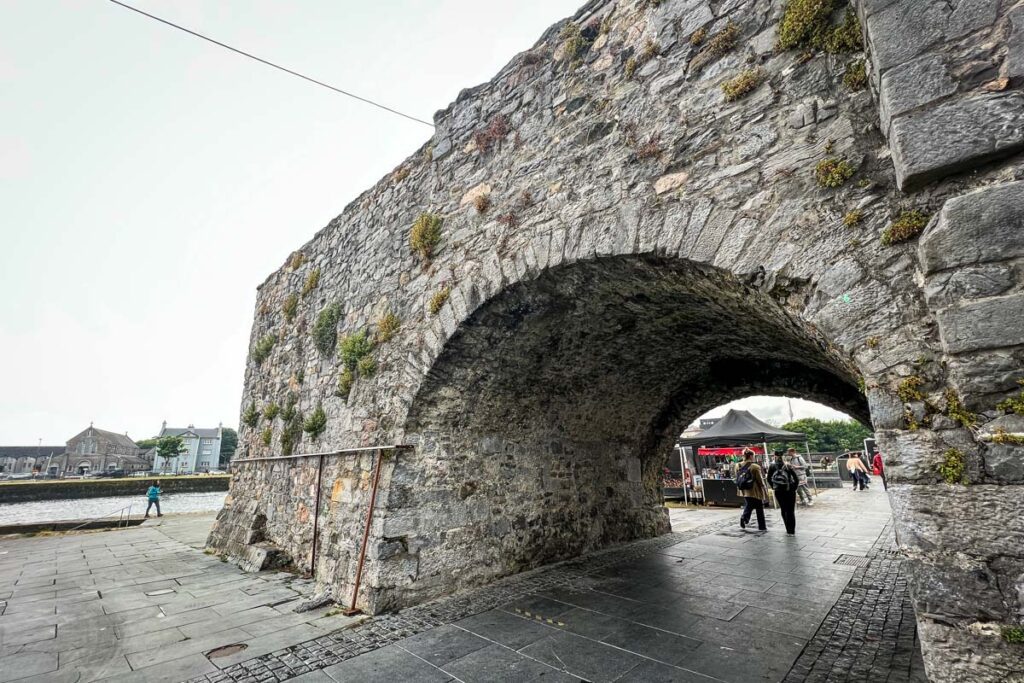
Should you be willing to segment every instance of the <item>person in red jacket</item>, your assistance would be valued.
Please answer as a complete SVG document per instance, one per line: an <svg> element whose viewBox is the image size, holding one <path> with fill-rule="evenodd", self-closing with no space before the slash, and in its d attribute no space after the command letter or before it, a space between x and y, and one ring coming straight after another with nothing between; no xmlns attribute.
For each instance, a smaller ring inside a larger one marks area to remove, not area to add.
<svg viewBox="0 0 1024 683"><path fill-rule="evenodd" d="M887 484L886 480L883 460L880 452L876 450L872 460L872 466L875 474L881 476L884 490L887 490Z"/></svg>

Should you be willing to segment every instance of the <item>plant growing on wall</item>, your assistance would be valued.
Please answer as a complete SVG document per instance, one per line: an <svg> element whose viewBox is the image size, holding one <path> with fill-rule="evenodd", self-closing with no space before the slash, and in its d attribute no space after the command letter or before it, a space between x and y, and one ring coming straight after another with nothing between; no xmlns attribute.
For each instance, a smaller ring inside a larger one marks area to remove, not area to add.
<svg viewBox="0 0 1024 683"><path fill-rule="evenodd" d="M262 364L269 356L276 342L276 336L269 334L259 339L253 350L252 355L253 360L258 364Z"/></svg>
<svg viewBox="0 0 1024 683"><path fill-rule="evenodd" d="M881 241L884 246L888 246L909 240L921 233L927 225L929 219L928 215L918 210L909 210L901 213L883 232Z"/></svg>
<svg viewBox="0 0 1024 683"><path fill-rule="evenodd" d="M322 407L319 403L316 408L303 423L303 431L309 435L313 440L317 440L326 429L327 419Z"/></svg>
<svg viewBox="0 0 1024 683"><path fill-rule="evenodd" d="M445 286L433 294L428 303L428 309L431 315L437 315L443 307L450 295L451 289L449 286Z"/></svg>
<svg viewBox="0 0 1024 683"><path fill-rule="evenodd" d="M764 81L764 72L760 69L745 69L733 78L728 80L722 84L721 88L725 97L726 101L731 102L741 99L759 86Z"/></svg>
<svg viewBox="0 0 1024 683"><path fill-rule="evenodd" d="M996 406L997 410L1003 411L1005 413L1014 413L1024 415L1024 388L1015 396L1012 396L1000 402ZM1017 380L1018 385L1024 387L1024 378Z"/></svg>
<svg viewBox="0 0 1024 683"><path fill-rule="evenodd" d="M377 322L377 328L375 336L376 343L381 344L390 340L400 328L401 322L397 315L388 310Z"/></svg>
<svg viewBox="0 0 1024 683"><path fill-rule="evenodd" d="M309 273L306 278L302 290L302 296L305 297L314 291L318 286L320 278L320 269L316 268Z"/></svg>
<svg viewBox="0 0 1024 683"><path fill-rule="evenodd" d="M321 310L313 327L312 334L315 345L322 355L328 356L333 352L337 339L337 326L341 316L341 308L339 304L333 303Z"/></svg>
<svg viewBox="0 0 1024 683"><path fill-rule="evenodd" d="M855 171L854 167L844 159L831 157L822 160L815 166L815 178L820 186L828 188L837 188L841 186L854 175Z"/></svg>
<svg viewBox="0 0 1024 683"><path fill-rule="evenodd" d="M282 455L292 455L296 447L300 442L302 436L303 426L303 414L293 406L291 408L291 416L285 423L282 429L280 439Z"/></svg>
<svg viewBox="0 0 1024 683"><path fill-rule="evenodd" d="M273 430L271 427L267 427L262 431L261 436L262 443L266 446L269 446L271 443L273 435Z"/></svg>
<svg viewBox="0 0 1024 683"><path fill-rule="evenodd" d="M946 483L951 484L967 484L966 473L966 462L964 454L958 449L954 448L950 448L944 453L943 460L939 463L938 468L939 474Z"/></svg>
<svg viewBox="0 0 1024 683"><path fill-rule="evenodd" d="M342 369L342 370L339 376L338 385L336 392L337 397L347 398L350 394L355 378L353 371L346 367Z"/></svg>
<svg viewBox="0 0 1024 683"><path fill-rule="evenodd" d="M275 402L271 402L264 407L263 412L263 417L268 420L273 420L278 414L280 410L279 405Z"/></svg>
<svg viewBox="0 0 1024 683"><path fill-rule="evenodd" d="M423 212L416 220L410 229L409 242L412 249L424 263L429 263L441 238L441 232L442 218L435 214Z"/></svg>
<svg viewBox="0 0 1024 683"><path fill-rule="evenodd" d="M340 340L338 347L338 354L343 365L351 370L355 370L361 359L368 356L373 350L373 342L368 336L366 329L361 331L347 335Z"/></svg>
<svg viewBox="0 0 1024 683"><path fill-rule="evenodd" d="M834 27L831 19L832 13L847 3L834 0L788 0L778 30L777 48L783 50L802 48L809 50L820 49L833 54L856 51L862 48L860 24L855 13L848 8L841 24Z"/></svg>
<svg viewBox="0 0 1024 683"><path fill-rule="evenodd" d="M242 418L242 423L249 427L255 427L258 423L260 417L256 407L255 402L251 402L243 413Z"/></svg>
<svg viewBox="0 0 1024 683"><path fill-rule="evenodd" d="M282 304L282 311L287 322L292 322L296 316L299 301L298 297L295 293L291 293L284 301Z"/></svg>
<svg viewBox="0 0 1024 683"><path fill-rule="evenodd" d="M358 375L361 377L369 378L376 372L377 366L375 359L372 356L368 355L359 359L357 366Z"/></svg>

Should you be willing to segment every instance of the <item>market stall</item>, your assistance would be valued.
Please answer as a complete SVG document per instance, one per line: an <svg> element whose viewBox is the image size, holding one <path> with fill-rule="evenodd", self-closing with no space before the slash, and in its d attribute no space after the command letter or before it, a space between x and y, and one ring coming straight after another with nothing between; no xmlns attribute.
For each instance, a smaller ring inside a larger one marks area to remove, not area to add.
<svg viewBox="0 0 1024 683"><path fill-rule="evenodd" d="M685 462L685 469L692 471L692 489L701 496L706 504L739 506L742 502L734 481L736 461L745 446L754 450L766 471L769 463L768 445L795 442L807 444L806 435L773 427L760 420L747 411L730 409L717 423L697 436L679 439L676 447L682 454L688 446L693 453L693 462Z"/></svg>

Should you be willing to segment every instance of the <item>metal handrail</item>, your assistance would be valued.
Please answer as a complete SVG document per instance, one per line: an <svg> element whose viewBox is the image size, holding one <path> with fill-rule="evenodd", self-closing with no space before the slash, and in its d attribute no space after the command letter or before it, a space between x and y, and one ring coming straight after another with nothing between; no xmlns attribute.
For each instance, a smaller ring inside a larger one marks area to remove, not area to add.
<svg viewBox="0 0 1024 683"><path fill-rule="evenodd" d="M126 528L130 517L133 504L129 504L111 512L94 518L89 519L70 529L67 531L74 531L79 529L84 526L108 517L111 517L115 514L119 514L118 526L114 528L121 528L122 522ZM125 516L124 511L128 511L127 517Z"/></svg>
<svg viewBox="0 0 1024 683"><path fill-rule="evenodd" d="M359 452L405 450L414 448L414 444L395 444L393 445L359 447L320 452L287 455L255 457L238 458L230 460L230 464L251 462L270 461L277 461L289 459L296 459L312 457L340 455Z"/></svg>

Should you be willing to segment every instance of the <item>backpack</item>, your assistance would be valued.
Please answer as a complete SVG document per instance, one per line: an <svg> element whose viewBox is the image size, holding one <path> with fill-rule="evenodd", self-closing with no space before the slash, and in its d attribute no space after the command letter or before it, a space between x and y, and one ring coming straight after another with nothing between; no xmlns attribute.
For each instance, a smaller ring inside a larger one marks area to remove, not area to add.
<svg viewBox="0 0 1024 683"><path fill-rule="evenodd" d="M789 472L786 465L776 468L771 475L771 486L776 489L788 490L792 483Z"/></svg>
<svg viewBox="0 0 1024 683"><path fill-rule="evenodd" d="M750 465L743 467L738 471L735 482L736 485L739 490L748 490L754 488L754 478L750 470Z"/></svg>

